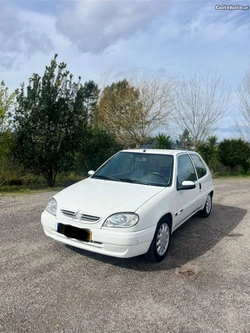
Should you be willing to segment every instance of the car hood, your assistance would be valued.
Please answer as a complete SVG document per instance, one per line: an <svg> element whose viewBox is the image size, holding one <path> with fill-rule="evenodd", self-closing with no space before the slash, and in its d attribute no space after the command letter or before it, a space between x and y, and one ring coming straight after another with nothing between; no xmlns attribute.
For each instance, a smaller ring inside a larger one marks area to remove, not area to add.
<svg viewBox="0 0 250 333"><path fill-rule="evenodd" d="M166 188L164 187L153 186L137 184L88 178L65 189L54 196L58 203L58 208L73 211L80 211L87 214L93 214L102 217L117 212L134 212L142 205L158 193L164 190Z"/></svg>

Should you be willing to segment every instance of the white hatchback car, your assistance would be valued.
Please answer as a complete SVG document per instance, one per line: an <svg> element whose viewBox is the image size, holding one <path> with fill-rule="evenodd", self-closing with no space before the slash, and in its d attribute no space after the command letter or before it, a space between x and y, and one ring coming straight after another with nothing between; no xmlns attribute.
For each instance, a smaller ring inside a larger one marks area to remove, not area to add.
<svg viewBox="0 0 250 333"><path fill-rule="evenodd" d="M121 150L104 163L96 172L90 170L89 177L71 186L56 194L48 204L42 215L41 219L45 234L63 243L79 248L106 255L123 258L127 258L145 254L152 261L158 262L164 259L168 250L172 233L184 222L197 212L202 216L206 217L210 216L214 188L210 171L201 157L197 153L190 151L145 149Z"/></svg>

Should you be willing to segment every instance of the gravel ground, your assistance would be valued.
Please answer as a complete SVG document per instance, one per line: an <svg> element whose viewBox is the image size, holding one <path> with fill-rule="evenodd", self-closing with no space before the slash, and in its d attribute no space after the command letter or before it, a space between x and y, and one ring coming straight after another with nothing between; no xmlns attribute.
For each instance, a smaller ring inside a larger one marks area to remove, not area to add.
<svg viewBox="0 0 250 333"><path fill-rule="evenodd" d="M0 196L0 333L45 332L71 333L125 332L175 332L186 333L215 332L250 333L250 215L249 211L250 195L250 178L247 179L225 179L215 180L215 190L213 211L208 219L193 217L174 233L168 256L164 261L158 264L149 263L142 257L127 259L111 258L68 247L45 236L40 223L40 215L48 200L53 196L52 192L28 195Z"/></svg>

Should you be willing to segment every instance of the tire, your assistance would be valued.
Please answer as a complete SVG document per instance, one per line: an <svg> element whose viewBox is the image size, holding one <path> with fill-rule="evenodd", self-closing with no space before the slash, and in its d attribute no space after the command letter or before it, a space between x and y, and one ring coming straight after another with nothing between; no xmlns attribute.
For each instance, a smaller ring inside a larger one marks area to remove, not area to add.
<svg viewBox="0 0 250 333"><path fill-rule="evenodd" d="M212 209L212 194L210 194L212 193L208 194L204 207L200 212L199 210L199 216L207 218L210 214Z"/></svg>
<svg viewBox="0 0 250 333"><path fill-rule="evenodd" d="M166 256L169 248L171 237L171 231L170 224L168 220L164 219L159 222L156 229L155 234L148 251L145 256L149 261L154 262L159 262L163 260Z"/></svg>

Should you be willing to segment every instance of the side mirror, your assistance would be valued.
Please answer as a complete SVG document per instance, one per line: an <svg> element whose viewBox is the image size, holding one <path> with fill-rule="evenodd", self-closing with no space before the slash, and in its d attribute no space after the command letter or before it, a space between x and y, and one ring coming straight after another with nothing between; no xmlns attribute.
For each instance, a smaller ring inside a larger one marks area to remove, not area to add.
<svg viewBox="0 0 250 333"><path fill-rule="evenodd" d="M196 186L194 182L192 181L183 181L182 184L177 187L177 191L183 190L187 190L194 189Z"/></svg>
<svg viewBox="0 0 250 333"><path fill-rule="evenodd" d="M94 175L95 171L91 170L89 171L88 172L88 176L90 176Z"/></svg>

